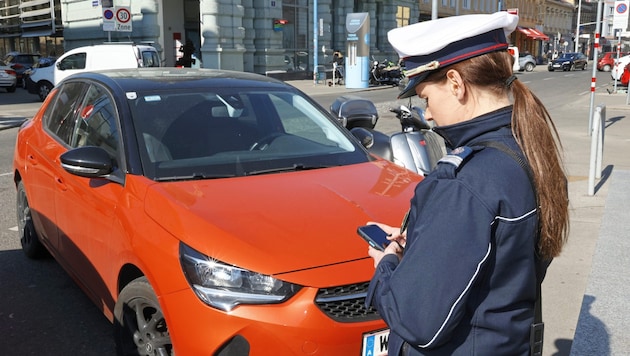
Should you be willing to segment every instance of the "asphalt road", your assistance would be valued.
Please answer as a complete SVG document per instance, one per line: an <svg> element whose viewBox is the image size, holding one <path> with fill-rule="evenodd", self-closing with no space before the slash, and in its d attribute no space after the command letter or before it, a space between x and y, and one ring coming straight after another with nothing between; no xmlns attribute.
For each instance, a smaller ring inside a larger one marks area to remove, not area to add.
<svg viewBox="0 0 630 356"><path fill-rule="evenodd" d="M44 355L54 356L69 355L114 355L112 328L109 322L59 266L55 261L50 258L36 261L28 260L21 251L16 231L15 192L11 169L16 131L14 125L33 115L40 105L38 98L19 88L15 94L0 90L0 198L2 202L0 209L0 354L9 356ZM528 85L543 101L554 117L560 117L559 129L581 127L587 132L588 116L581 115L574 117L568 114L573 103L583 103L590 90L591 70L572 72L549 72L539 67L534 72L517 74L520 80ZM390 133L400 129L394 115L388 112L389 108L410 102L395 100L397 88L381 87L355 93L375 102L380 114L377 129ZM551 339L543 354L558 356L569 355L577 315L573 315L573 310L568 310L566 324L547 323L547 339ZM302 83L302 89L327 108L337 96L351 92L345 89ZM572 165L573 158L569 157L568 171L570 175L577 177L586 173L578 171L578 165ZM583 283L584 274L588 275L588 266L574 271L583 278L565 283ZM610 83L610 76L606 73L597 73L598 83ZM580 248L591 249L595 241L587 241ZM576 147L579 156L588 151L588 147ZM570 297L574 303L582 299L582 294Z"/></svg>

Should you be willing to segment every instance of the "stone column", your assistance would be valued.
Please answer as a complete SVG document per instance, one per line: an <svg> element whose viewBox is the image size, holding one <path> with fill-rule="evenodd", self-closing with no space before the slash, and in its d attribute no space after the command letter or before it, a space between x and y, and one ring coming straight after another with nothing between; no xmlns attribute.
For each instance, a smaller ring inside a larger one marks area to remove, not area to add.
<svg viewBox="0 0 630 356"><path fill-rule="evenodd" d="M244 41L245 35L245 30L242 22L244 15L244 10L240 0L200 0L200 8L202 44L201 49L204 68L210 68L223 69L240 71L244 71L244 60L243 55L245 51Z"/></svg>

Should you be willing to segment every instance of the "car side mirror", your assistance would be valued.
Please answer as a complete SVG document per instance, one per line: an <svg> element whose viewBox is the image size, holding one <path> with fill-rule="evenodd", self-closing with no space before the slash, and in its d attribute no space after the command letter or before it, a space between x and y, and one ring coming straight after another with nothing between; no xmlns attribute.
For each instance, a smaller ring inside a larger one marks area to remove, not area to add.
<svg viewBox="0 0 630 356"><path fill-rule="evenodd" d="M83 146L68 151L62 154L60 157L62 167L68 172L74 175L90 178L103 178L113 172L113 163L111 158L107 152L102 148L94 146Z"/></svg>

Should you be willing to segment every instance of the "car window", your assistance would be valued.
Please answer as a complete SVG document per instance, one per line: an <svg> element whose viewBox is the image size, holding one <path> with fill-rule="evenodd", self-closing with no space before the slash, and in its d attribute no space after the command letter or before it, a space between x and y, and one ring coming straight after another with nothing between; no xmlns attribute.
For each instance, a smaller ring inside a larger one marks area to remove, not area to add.
<svg viewBox="0 0 630 356"><path fill-rule="evenodd" d="M94 146L100 147L107 151L111 158L116 162L119 152L120 138L118 126L117 114L111 98L105 89L99 85L91 84L88 89L79 110L79 114L74 129L70 145L71 147Z"/></svg>
<svg viewBox="0 0 630 356"><path fill-rule="evenodd" d="M86 65L86 53L84 52L82 53L78 53L70 55L65 58L59 62L59 67L61 70L76 69L84 69Z"/></svg>
<svg viewBox="0 0 630 356"><path fill-rule="evenodd" d="M47 119L45 124L51 134L57 137L63 143L70 145L75 125L75 121L77 116L77 111L82 100L85 87L85 84L76 82L70 82L62 85L54 99L54 103L49 104L54 107Z"/></svg>
<svg viewBox="0 0 630 356"><path fill-rule="evenodd" d="M142 52L142 56L143 66L146 67L160 67L160 59L158 53L154 51L144 51Z"/></svg>

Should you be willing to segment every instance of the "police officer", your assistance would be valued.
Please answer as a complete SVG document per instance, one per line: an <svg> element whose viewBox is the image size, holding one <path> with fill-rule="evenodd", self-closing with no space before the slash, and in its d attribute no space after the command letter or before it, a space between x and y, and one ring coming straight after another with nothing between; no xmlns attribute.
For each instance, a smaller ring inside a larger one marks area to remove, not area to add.
<svg viewBox="0 0 630 356"><path fill-rule="evenodd" d="M492 14L455 16L416 24L391 30L388 35L390 42L405 62L409 82L398 98L417 96L426 103L425 118L435 122L435 131L443 137L450 152L440 160L435 170L416 186L409 213L401 228L374 222L390 234L391 242L383 252L370 247L368 253L373 258L376 269L369 287L366 304L375 306L390 328L389 355L528 355L532 347L540 348L542 344L530 345L530 330L533 325L540 284L551 259L559 254L567 236L568 222L568 199L566 177L562 167L559 139L551 118L539 99L513 75L507 37L517 26L519 17L503 12Z"/></svg>

